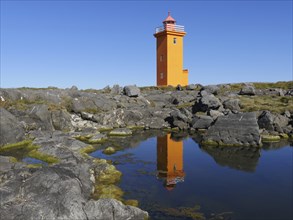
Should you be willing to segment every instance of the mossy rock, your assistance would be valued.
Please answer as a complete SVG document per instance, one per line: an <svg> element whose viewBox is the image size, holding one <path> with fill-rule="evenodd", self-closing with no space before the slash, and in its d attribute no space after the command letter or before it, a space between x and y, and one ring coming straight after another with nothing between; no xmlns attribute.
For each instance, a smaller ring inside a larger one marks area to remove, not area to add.
<svg viewBox="0 0 293 220"><path fill-rule="evenodd" d="M23 148L28 148L32 150L38 148L37 146L33 145L32 144L32 140L25 140L20 142L19 142L5 145L0 148L0 153L3 152L11 151Z"/></svg>
<svg viewBox="0 0 293 220"><path fill-rule="evenodd" d="M134 126L127 126L128 129L135 130L142 130L146 127L142 126L138 126L132 125Z"/></svg>
<svg viewBox="0 0 293 220"><path fill-rule="evenodd" d="M125 200L123 203L126 205L137 207L138 207L139 203L138 200Z"/></svg>
<svg viewBox="0 0 293 220"><path fill-rule="evenodd" d="M81 149L80 148L80 152L83 156L88 157L88 154L94 152L95 150L95 148L91 145L89 145L85 147Z"/></svg>
<svg viewBox="0 0 293 220"><path fill-rule="evenodd" d="M95 189L94 198L96 199L107 198L111 198L116 199L120 201L122 200L122 197L124 193L119 187L113 184L108 185L102 184L100 185L96 185Z"/></svg>
<svg viewBox="0 0 293 220"><path fill-rule="evenodd" d="M115 129L111 131L110 131L108 135L111 136L128 136L132 135L132 131L131 130L127 128L123 129L118 128L116 129Z"/></svg>
<svg viewBox="0 0 293 220"><path fill-rule="evenodd" d="M116 169L116 167L112 165L108 165L108 166L105 171L100 173L96 179L98 183L105 184L112 184L117 183L120 179L122 175L122 173Z"/></svg>
<svg viewBox="0 0 293 220"><path fill-rule="evenodd" d="M281 138L279 135L261 135L262 142L279 142Z"/></svg>
<svg viewBox="0 0 293 220"><path fill-rule="evenodd" d="M103 153L107 155L110 155L115 153L116 152L115 148L111 147L107 147L107 148L103 150Z"/></svg>
<svg viewBox="0 0 293 220"><path fill-rule="evenodd" d="M59 160L59 159L53 156L39 152L37 149L35 149L31 151L28 154L28 156L45 162L49 164L54 164L60 161Z"/></svg>
<svg viewBox="0 0 293 220"><path fill-rule="evenodd" d="M43 166L43 164L29 164L25 167L34 169L39 168Z"/></svg>
<svg viewBox="0 0 293 220"><path fill-rule="evenodd" d="M279 136L284 139L288 139L289 137L289 135L285 133L281 133Z"/></svg>
<svg viewBox="0 0 293 220"><path fill-rule="evenodd" d="M201 142L201 145L203 145L206 146L204 145L209 146L217 146L220 144L218 142L211 140L205 140Z"/></svg>

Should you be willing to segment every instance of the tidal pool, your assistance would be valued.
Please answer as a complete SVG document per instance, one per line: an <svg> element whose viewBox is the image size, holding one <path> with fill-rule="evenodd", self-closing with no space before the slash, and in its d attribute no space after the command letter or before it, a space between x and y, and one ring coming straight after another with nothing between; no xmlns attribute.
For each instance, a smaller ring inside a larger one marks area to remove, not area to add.
<svg viewBox="0 0 293 220"><path fill-rule="evenodd" d="M150 138L129 147L122 147L113 155L104 155L101 148L90 155L111 160L123 174L121 181L119 185L125 192L124 199L138 199L139 207L149 212L151 219L218 219L249 220L293 220L292 211L293 202L292 187L292 166L293 148L288 143L282 144L266 144L262 148L244 147L200 147L193 138L187 138L183 140L173 140L170 134Z"/></svg>

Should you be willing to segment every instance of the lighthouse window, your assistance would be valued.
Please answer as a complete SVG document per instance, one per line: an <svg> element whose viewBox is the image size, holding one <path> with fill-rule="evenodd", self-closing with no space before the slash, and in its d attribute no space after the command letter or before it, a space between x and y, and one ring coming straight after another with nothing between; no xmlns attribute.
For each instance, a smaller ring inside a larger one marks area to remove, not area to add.
<svg viewBox="0 0 293 220"><path fill-rule="evenodd" d="M177 38L173 38L173 43L176 44L177 42Z"/></svg>
<svg viewBox="0 0 293 220"><path fill-rule="evenodd" d="M160 62L164 61L163 60L163 55L161 55L160 58Z"/></svg>
<svg viewBox="0 0 293 220"><path fill-rule="evenodd" d="M160 73L160 78L163 79L164 78L164 74L162 73Z"/></svg>

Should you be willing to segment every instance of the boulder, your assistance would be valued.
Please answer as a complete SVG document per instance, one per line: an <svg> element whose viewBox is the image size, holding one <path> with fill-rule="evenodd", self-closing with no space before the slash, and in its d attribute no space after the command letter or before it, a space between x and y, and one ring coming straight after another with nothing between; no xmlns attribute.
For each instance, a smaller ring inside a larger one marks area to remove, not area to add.
<svg viewBox="0 0 293 220"><path fill-rule="evenodd" d="M114 154L116 152L115 148L111 147L107 147L107 148L103 150L103 153L109 155Z"/></svg>
<svg viewBox="0 0 293 220"><path fill-rule="evenodd" d="M122 87L119 86L119 85L115 85L111 88L111 92L110 93L114 95L118 95L122 94L123 90Z"/></svg>
<svg viewBox="0 0 293 220"><path fill-rule="evenodd" d="M4 108L0 108L0 146L3 145L13 143L15 143L23 140L25 136L25 131L22 125L14 115L13 115L5 109Z"/></svg>
<svg viewBox="0 0 293 220"><path fill-rule="evenodd" d="M193 108L194 108L195 112L200 111L205 112L211 109L215 110L219 108L222 105L219 99L217 98L212 94L208 95L206 95L202 97L197 101L196 102Z"/></svg>
<svg viewBox="0 0 293 220"><path fill-rule="evenodd" d="M202 116L198 116L193 119L190 125L192 127L195 129L208 129L206 128L210 127L211 123L213 122L213 118L209 116L203 115Z"/></svg>
<svg viewBox="0 0 293 220"><path fill-rule="evenodd" d="M202 144L206 144L229 145L234 145L259 146L261 141L259 129L257 122L256 114L253 111L248 113L228 114L229 115L219 116L213 125L208 129L206 134L203 138Z"/></svg>
<svg viewBox="0 0 293 220"><path fill-rule="evenodd" d="M131 97L138 97L140 94L140 89L136 86L125 86L123 90L125 95Z"/></svg>
<svg viewBox="0 0 293 220"><path fill-rule="evenodd" d="M196 90L197 89L197 85L193 84L190 84L186 86L186 90Z"/></svg>
<svg viewBox="0 0 293 220"><path fill-rule="evenodd" d="M84 210L87 215L87 219L92 220L113 220L117 219L140 220L148 219L148 213L143 211L138 208L131 206L126 206L124 205L120 202L116 200L112 199L100 199L97 201L90 200L90 201L86 203Z"/></svg>
<svg viewBox="0 0 293 220"><path fill-rule="evenodd" d="M71 122L71 116L67 111L63 110L55 110L51 112L52 118L52 123L55 130L68 131L73 130L73 126Z"/></svg>
<svg viewBox="0 0 293 220"><path fill-rule="evenodd" d="M252 96L256 94L254 86L253 86L249 84L245 85L240 91L239 94L242 95L248 95Z"/></svg>
<svg viewBox="0 0 293 220"><path fill-rule="evenodd" d="M46 105L34 105L31 110L29 110L28 118L27 118L29 123L31 121L36 124L36 129L47 130L51 131L54 130L54 129L51 112L48 110L48 106Z"/></svg>
<svg viewBox="0 0 293 220"><path fill-rule="evenodd" d="M217 119L219 116L223 116L224 115L221 111L215 110L211 110L213 109L209 110L208 115L212 117L213 120Z"/></svg>
<svg viewBox="0 0 293 220"><path fill-rule="evenodd" d="M206 85L208 86L204 86L201 90L205 90L208 94L212 94L217 95L220 88L218 86L214 85Z"/></svg>
<svg viewBox="0 0 293 220"><path fill-rule="evenodd" d="M188 123L178 120L174 120L172 124L174 128L175 127L178 127L180 131L181 130L187 130L189 128Z"/></svg>
<svg viewBox="0 0 293 220"><path fill-rule="evenodd" d="M240 111L240 106L239 104L240 100L238 99L228 99L223 102L223 107L226 109L230 109L232 111Z"/></svg>
<svg viewBox="0 0 293 220"><path fill-rule="evenodd" d="M92 112L90 113L97 112L97 107L92 99L91 99L87 97L82 97L78 98L74 98L72 101L72 111L76 113L87 112Z"/></svg>
<svg viewBox="0 0 293 220"><path fill-rule="evenodd" d="M259 127L267 130L268 131L276 131L280 133L284 132L283 131L283 128L287 126L289 124L289 120L286 116L280 115L279 114L275 115L268 111L263 111L261 115L258 117L258 121Z"/></svg>

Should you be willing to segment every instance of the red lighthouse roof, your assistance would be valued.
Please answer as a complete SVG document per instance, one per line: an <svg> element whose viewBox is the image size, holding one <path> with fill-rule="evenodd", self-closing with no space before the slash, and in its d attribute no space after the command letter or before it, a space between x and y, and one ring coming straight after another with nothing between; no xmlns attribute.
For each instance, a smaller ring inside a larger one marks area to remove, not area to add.
<svg viewBox="0 0 293 220"><path fill-rule="evenodd" d="M170 12L168 12L168 17L162 22L165 23L174 23L177 21L172 17Z"/></svg>

